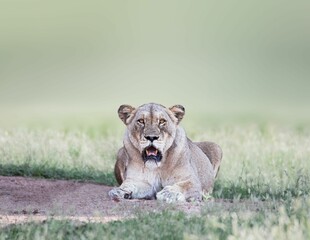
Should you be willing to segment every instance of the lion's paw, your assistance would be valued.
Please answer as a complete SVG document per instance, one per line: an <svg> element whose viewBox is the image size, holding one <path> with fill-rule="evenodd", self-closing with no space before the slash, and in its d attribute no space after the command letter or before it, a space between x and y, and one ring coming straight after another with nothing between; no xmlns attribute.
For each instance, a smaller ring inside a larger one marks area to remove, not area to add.
<svg viewBox="0 0 310 240"><path fill-rule="evenodd" d="M113 188L113 189L109 191L108 195L113 199L115 200L124 199L131 199L132 197L132 192L127 191L120 188Z"/></svg>
<svg viewBox="0 0 310 240"><path fill-rule="evenodd" d="M156 198L159 200L164 201L168 203L179 202L185 202L186 200L184 195L180 192L175 189L175 187L171 186L165 186L161 191L156 194Z"/></svg>

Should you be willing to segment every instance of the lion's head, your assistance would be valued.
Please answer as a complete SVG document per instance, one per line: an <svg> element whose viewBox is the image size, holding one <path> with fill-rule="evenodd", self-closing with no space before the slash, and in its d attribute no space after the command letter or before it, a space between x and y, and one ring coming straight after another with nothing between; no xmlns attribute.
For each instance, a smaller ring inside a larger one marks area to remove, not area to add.
<svg viewBox="0 0 310 240"><path fill-rule="evenodd" d="M139 151L144 162L149 161L153 161L157 164L160 163L167 150L172 146L176 135L176 130L185 113L184 107L180 105L176 105L170 108L167 108L161 105L153 103L149 103L136 108L129 105L121 105L118 110L119 117L124 122L127 127L127 131L126 133L133 146Z"/></svg>

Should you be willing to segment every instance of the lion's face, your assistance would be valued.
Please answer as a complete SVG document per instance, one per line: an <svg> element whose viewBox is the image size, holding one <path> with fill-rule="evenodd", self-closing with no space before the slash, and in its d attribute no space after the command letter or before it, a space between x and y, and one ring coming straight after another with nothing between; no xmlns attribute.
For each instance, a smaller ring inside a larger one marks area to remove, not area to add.
<svg viewBox="0 0 310 240"><path fill-rule="evenodd" d="M150 103L141 106L136 109L128 105L121 105L118 111L119 116L123 122L127 125L128 131L128 137L133 145L140 153L144 162L149 161L153 161L159 164L166 152L172 145L175 138L177 126L183 117L186 110L181 105L177 105L170 108L169 109L159 104Z"/></svg>

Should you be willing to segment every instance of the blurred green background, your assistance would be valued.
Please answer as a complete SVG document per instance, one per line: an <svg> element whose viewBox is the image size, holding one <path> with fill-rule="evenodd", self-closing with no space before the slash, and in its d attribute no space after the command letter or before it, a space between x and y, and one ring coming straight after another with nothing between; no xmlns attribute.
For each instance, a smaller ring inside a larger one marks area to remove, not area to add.
<svg viewBox="0 0 310 240"><path fill-rule="evenodd" d="M309 119L310 83L310 1L304 1L152 1L67 1L1 0L0 16L0 124L20 124L28 118L47 118L58 116L85 116L116 117L116 111L119 105L125 103L137 106L149 102L158 102L164 105L182 104L186 107L188 114L220 117L243 116Z"/></svg>

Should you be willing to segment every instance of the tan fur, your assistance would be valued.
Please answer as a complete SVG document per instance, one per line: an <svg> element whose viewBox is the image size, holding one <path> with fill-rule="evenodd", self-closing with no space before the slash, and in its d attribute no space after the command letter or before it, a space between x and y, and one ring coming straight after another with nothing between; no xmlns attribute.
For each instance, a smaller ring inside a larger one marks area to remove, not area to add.
<svg viewBox="0 0 310 240"><path fill-rule="evenodd" d="M119 108L118 113L121 120L126 124L127 128L124 138L124 146L118 151L115 167L115 176L120 186L112 189L108 194L114 199L130 198L145 199L152 199L156 198L168 202L196 200L202 200L202 193L207 193L212 191L214 180L218 172L222 158L222 150L217 144L210 142L199 142L195 143L186 137L185 131L179 125L185 113L185 108L179 104L168 109L161 105L153 103L140 106L136 109L128 105L123 105ZM145 161L143 157L143 151L152 144L162 155L161 161L149 160Z"/></svg>

